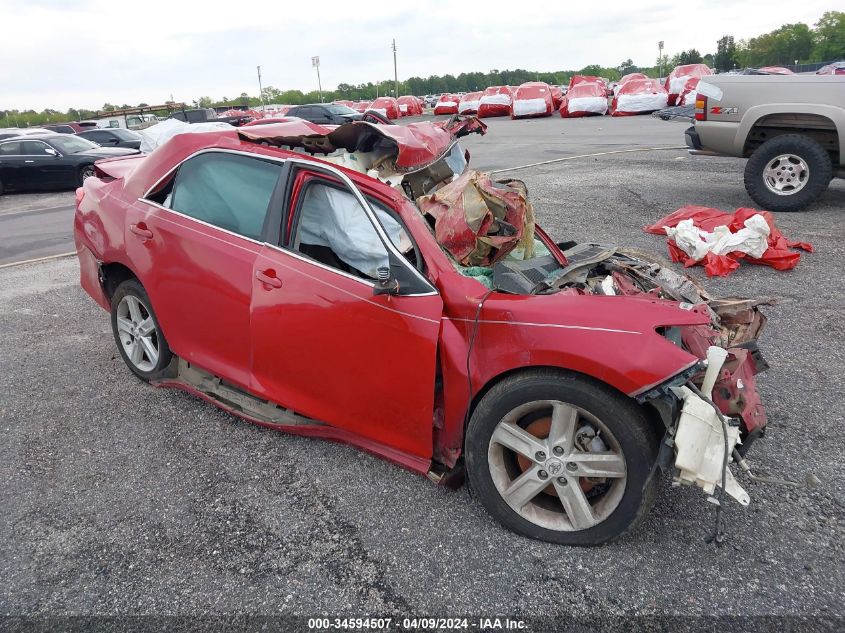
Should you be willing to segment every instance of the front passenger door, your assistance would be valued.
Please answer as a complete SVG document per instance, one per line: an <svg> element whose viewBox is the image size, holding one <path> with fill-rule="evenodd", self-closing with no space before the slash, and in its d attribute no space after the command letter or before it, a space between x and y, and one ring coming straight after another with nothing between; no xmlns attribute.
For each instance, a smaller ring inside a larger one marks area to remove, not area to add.
<svg viewBox="0 0 845 633"><path fill-rule="evenodd" d="M287 211L286 229L278 245L265 245L256 261L251 310L252 316L253 391L272 401L423 461L431 458L437 345L443 304L436 290L399 250L414 246L398 218L386 207L377 216L352 183L333 168L301 167ZM402 281L399 295L374 295L374 278L383 266L389 266Z"/></svg>

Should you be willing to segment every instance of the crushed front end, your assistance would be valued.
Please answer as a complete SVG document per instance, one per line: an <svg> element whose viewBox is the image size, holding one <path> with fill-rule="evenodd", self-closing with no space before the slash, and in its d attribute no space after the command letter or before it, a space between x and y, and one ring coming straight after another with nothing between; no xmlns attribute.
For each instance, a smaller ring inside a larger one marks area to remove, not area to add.
<svg viewBox="0 0 845 633"><path fill-rule="evenodd" d="M674 469L675 483L698 486L711 496L718 486L744 506L750 502L749 496L733 478L727 466L735 455L743 456L753 442L764 434L767 422L766 413L756 386L756 375L769 368L757 347L757 340L767 320L758 306L770 304L768 299L713 298L687 276L675 272L658 262L616 249L608 249L612 254L577 265L589 249L577 246L566 251L568 274L560 275L546 291L565 288L591 294L646 295L659 299L677 301L680 308L691 309L695 306L706 306L710 316L710 324L660 328L658 332L669 341L698 358L699 362L682 373L636 395L638 401L652 405L659 413L666 430L659 460L661 467Z"/></svg>

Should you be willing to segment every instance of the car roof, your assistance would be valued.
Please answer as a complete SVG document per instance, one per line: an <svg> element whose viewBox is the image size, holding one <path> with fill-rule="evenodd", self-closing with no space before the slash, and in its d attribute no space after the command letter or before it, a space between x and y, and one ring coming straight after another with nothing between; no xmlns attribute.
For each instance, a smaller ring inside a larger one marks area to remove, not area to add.
<svg viewBox="0 0 845 633"><path fill-rule="evenodd" d="M45 131L43 132L35 132L27 134L21 134L8 138L0 139L0 142L19 140L47 140L60 137L63 138L70 135L49 131Z"/></svg>

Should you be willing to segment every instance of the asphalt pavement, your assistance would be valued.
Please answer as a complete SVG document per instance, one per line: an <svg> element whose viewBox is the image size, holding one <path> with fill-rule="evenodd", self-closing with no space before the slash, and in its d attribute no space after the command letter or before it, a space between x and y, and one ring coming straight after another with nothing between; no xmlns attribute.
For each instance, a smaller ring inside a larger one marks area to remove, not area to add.
<svg viewBox="0 0 845 633"><path fill-rule="evenodd" d="M813 489L756 484L739 475L753 499L747 509L729 502L725 510L727 541L721 548L705 541L713 529L714 509L698 488L674 489L664 480L654 508L638 530L617 542L592 550L562 547L524 539L496 525L466 489L452 492L379 459L342 445L282 434L253 426L181 392L153 388L134 379L114 348L107 315L78 287L76 260L66 259L0 269L0 509L0 614L201 614L496 615L547 616L555 625L620 616L804 616L804 626L845 623L845 415L845 328L843 324L845 183L836 180L815 206L800 214L777 214L778 225L789 238L812 242L816 248L790 273L747 265L726 279L706 281L716 295L773 296L778 304L764 309L770 321L759 345L772 367L758 381L770 420L769 433L749 451L750 463L761 473L802 482L811 473L821 482ZM665 239L643 233L642 227L687 203L730 209L753 204L742 189L743 160L697 157L673 150L596 156L508 173L527 182L540 224L557 239L623 244L666 254ZM476 167L501 168L595 151L678 144L684 126L645 118L606 119L491 121L489 136L466 142Z"/></svg>

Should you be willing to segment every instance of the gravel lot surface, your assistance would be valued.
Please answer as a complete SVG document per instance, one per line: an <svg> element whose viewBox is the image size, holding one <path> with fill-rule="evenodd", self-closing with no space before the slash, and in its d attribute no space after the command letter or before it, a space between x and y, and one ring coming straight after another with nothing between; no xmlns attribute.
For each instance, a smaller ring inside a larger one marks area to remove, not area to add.
<svg viewBox="0 0 845 633"><path fill-rule="evenodd" d="M207 613L415 615L560 615L562 623L581 617L624 615L778 615L845 616L845 425L845 328L844 323L845 183L836 180L818 203L804 213L776 216L786 236L812 242L817 248L791 273L745 265L728 279L707 282L715 294L775 297L779 305L765 309L771 321L759 344L772 367L758 382L771 420L768 434L748 455L759 472L800 481L811 472L822 482L814 490L764 486L739 477L753 498L748 509L732 503L726 509L727 542L721 549L705 542L713 527L713 508L698 489L672 489L666 480L651 513L635 533L606 547L578 550L526 540L497 526L465 489L453 493L376 458L341 445L280 434L245 423L181 392L151 388L135 379L117 356L106 315L78 288L76 261L71 259L0 269L0 508L0 614L192 614ZM691 157L682 150L586 158L512 173L527 182L542 226L556 238L624 244L665 254L664 239L643 233L640 227L689 202L729 209L753 205L742 187L743 160ZM500 168L582 152L618 149L619 136L640 147L679 144L684 126L639 118L594 121L493 121L490 136L467 143L477 166Z"/></svg>

